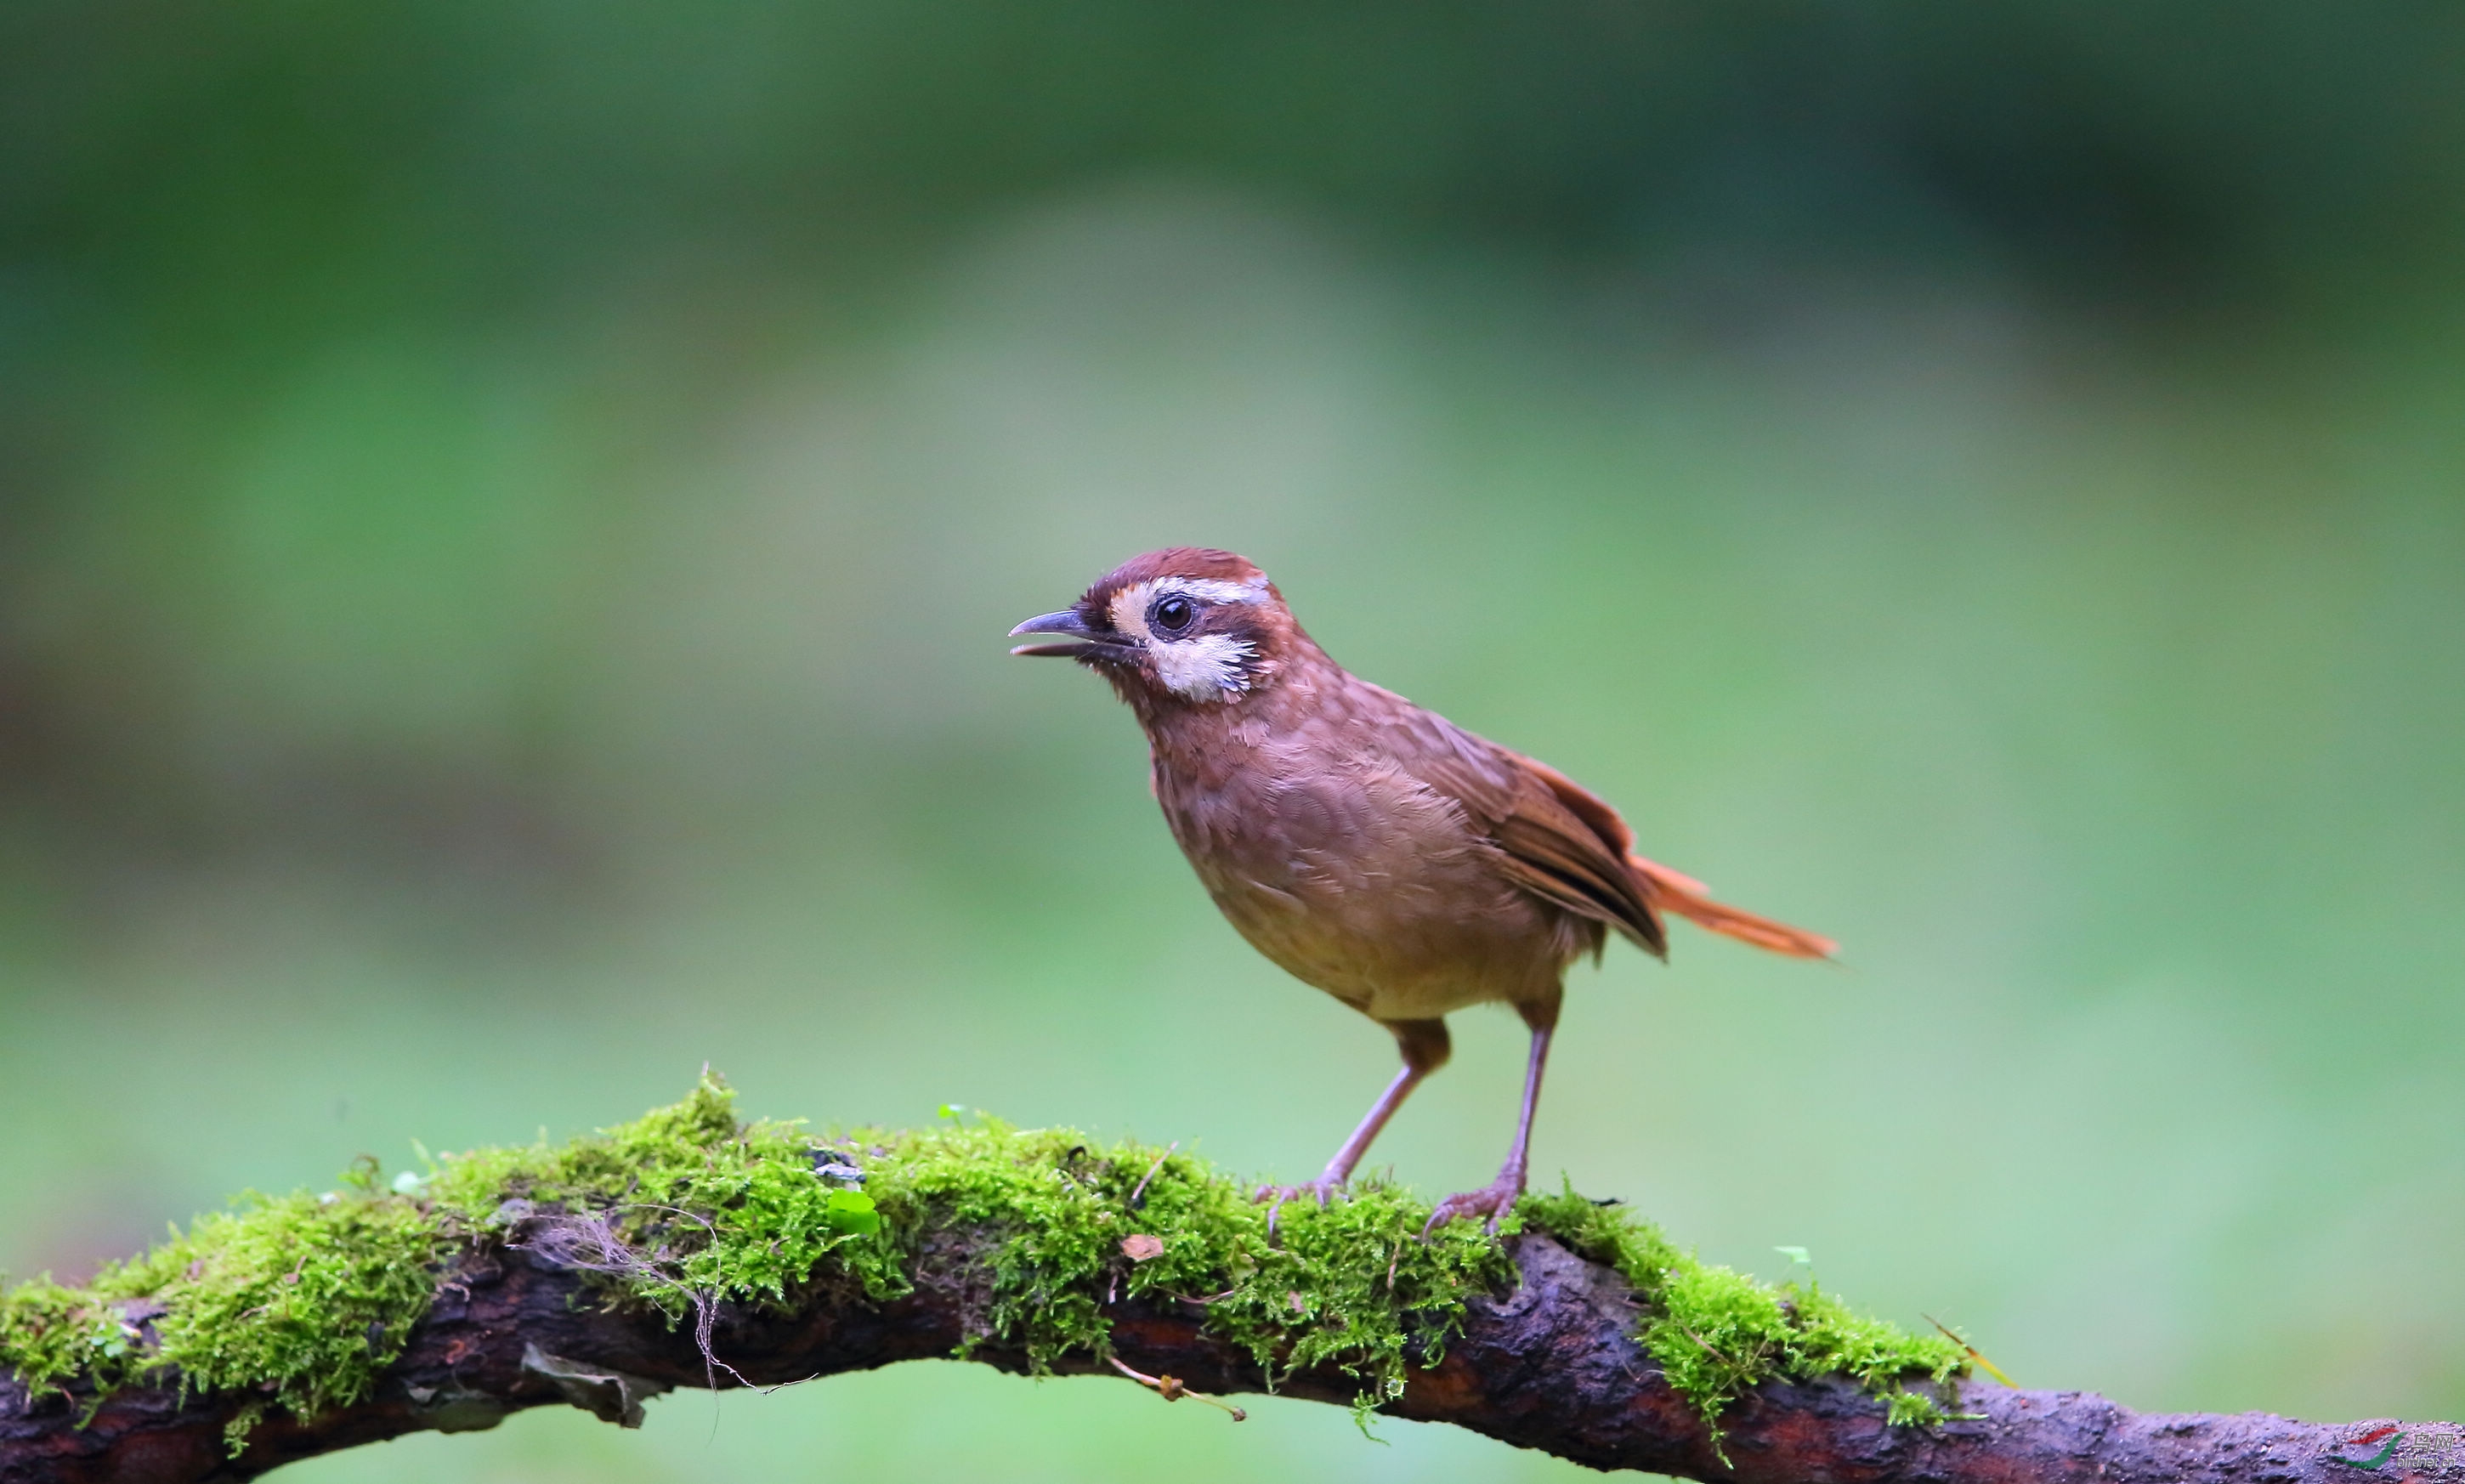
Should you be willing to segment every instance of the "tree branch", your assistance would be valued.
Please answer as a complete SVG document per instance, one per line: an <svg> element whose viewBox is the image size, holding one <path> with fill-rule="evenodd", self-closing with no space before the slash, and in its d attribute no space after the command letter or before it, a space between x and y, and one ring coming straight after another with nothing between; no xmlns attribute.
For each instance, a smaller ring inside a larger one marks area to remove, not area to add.
<svg viewBox="0 0 2465 1484"><path fill-rule="evenodd" d="M708 1074L685 1101L566 1144L472 1150L385 1185L366 1161L334 1192L275 1198L212 1217L78 1290L41 1281L0 1292L0 1484L187 1484L251 1478L283 1463L413 1431L486 1429L513 1410L563 1402L637 1427L645 1399L677 1386L769 1386L905 1361L958 1356L1014 1371L1124 1375L1170 1397L1266 1391L1463 1428L1588 1465L1707 1480L2339 1484L2368 1476L2465 1484L2465 1430L2450 1424L2311 1426L2271 1416L2142 1416L2094 1396L1951 1383L1961 1348L1860 1317L1819 1289L1766 1286L1682 1252L1646 1222L1568 1192L1526 1197L1502 1248L1466 1223L1419 1238L1431 1209L1403 1190L1370 1181L1330 1206L1258 1207L1244 1186L1188 1155L959 1118L929 1130L814 1140L800 1124L739 1120L726 1086Z"/></svg>
<svg viewBox="0 0 2465 1484"><path fill-rule="evenodd" d="M1884 1405L1845 1381L1759 1384L1726 1412L1721 1444L1631 1335L1636 1317L1624 1277L1538 1233L1514 1239L1519 1286L1468 1304L1463 1329L1435 1367L1412 1370L1388 1415L1453 1425L1598 1468L1646 1470L1703 1480L1794 1481L2266 1481L2270 1484L2349 1484L2370 1476L2465 1481L2465 1432L2442 1423L2372 1435L2375 1425L2312 1426L2273 1416L2139 1415L2091 1394L2020 1391L1973 1383L1958 1388L1960 1418L1936 1428L1886 1426ZM0 1375L0 1484L169 1484L251 1478L283 1463L426 1429L472 1430L522 1407L570 1402L612 1421L639 1422L643 1398L675 1386L773 1384L950 1354L974 1336L971 1358L1013 1372L1031 1369L1023 1349L981 1340L986 1234L957 1227L927 1235L908 1296L876 1304L846 1284L819 1287L784 1313L722 1303L709 1332L717 1367L706 1364L690 1322L677 1326L634 1306L612 1306L578 1274L520 1246L475 1240L452 1256L433 1305L367 1399L303 1421L278 1412L255 1424L239 1457L228 1456L225 1429L261 1396L183 1396L173 1384L112 1392L85 1421L86 1394L33 1396L12 1377ZM1248 1353L1204 1332L1201 1304L1148 1296L1111 1305L1113 1353L1130 1367L1212 1394L1261 1390L1265 1381ZM1277 1388L1287 1396L1349 1405L1359 1383L1337 1371L1299 1374ZM1106 1362L1075 1355L1055 1370L1117 1375Z"/></svg>

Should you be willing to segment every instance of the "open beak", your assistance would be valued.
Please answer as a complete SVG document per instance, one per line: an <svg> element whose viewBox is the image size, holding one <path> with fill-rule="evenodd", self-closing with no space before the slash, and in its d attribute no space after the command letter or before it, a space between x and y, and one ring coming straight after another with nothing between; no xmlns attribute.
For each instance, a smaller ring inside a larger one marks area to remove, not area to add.
<svg viewBox="0 0 2465 1484"><path fill-rule="evenodd" d="M1013 655L1073 657L1121 657L1133 653L1133 647L1117 635L1101 633L1089 628L1077 609L1066 609L1033 617L1019 624L1010 631L1010 636L1047 634L1064 636L1060 642L1044 642L1017 645L1010 651Z"/></svg>

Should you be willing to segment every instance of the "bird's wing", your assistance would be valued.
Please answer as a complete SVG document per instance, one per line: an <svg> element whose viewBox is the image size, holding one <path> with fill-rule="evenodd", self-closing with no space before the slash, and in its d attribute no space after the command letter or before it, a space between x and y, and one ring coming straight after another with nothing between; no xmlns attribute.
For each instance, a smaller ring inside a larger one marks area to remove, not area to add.
<svg viewBox="0 0 2465 1484"><path fill-rule="evenodd" d="M1714 900L1700 881L1634 853L1632 831L1608 803L1548 765L1477 737L1428 712L1419 712L1410 728L1418 743L1413 771L1432 787L1455 800L1472 823L1502 851L1509 877L1532 894L1583 917L1605 922L1658 957L1667 955L1661 911L1675 913L1705 928L1788 957L1830 958L1836 946L1830 939Z"/></svg>
<svg viewBox="0 0 2465 1484"><path fill-rule="evenodd" d="M1520 888L1576 916L1607 924L1655 956L1666 956L1665 931L1642 880L1630 866L1625 848L1632 838L1609 806L1568 783L1582 805L1562 797L1553 784L1566 783L1560 775L1423 711L1409 722L1414 755L1403 761L1414 776L1459 806L1470 825L1499 850L1504 874ZM1598 811L1610 827L1605 830L1580 805Z"/></svg>

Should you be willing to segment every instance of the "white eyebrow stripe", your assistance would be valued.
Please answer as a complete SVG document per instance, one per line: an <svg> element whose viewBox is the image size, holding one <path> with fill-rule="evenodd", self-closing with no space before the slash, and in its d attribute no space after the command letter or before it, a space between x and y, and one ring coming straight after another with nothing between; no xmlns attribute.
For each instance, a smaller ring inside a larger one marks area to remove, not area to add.
<svg viewBox="0 0 2465 1484"><path fill-rule="evenodd" d="M1165 596L1184 596L1197 601L1227 604L1262 602L1267 592L1264 576L1254 583L1233 583L1220 580L1168 576L1135 584L1120 590L1110 604L1110 616L1117 632L1133 633L1143 639L1154 637L1144 618L1153 602Z"/></svg>
<svg viewBox="0 0 2465 1484"><path fill-rule="evenodd" d="M1150 598L1167 595L1181 595L1204 601L1222 603L1257 603L1265 597L1264 577L1249 583L1234 583L1221 580L1176 577L1165 577L1139 585L1137 589L1145 589Z"/></svg>

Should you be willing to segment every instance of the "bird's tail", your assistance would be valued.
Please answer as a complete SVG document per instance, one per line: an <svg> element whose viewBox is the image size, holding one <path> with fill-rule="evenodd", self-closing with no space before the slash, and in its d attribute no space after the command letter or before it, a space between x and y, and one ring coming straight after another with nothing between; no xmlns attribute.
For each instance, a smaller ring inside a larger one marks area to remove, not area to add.
<svg viewBox="0 0 2465 1484"><path fill-rule="evenodd" d="M1647 899L1656 909L1687 919L1707 929L1772 952L1791 957L1830 959L1837 947L1832 940L1715 901L1703 884L1679 872L1629 853L1629 861L1644 887Z"/></svg>

